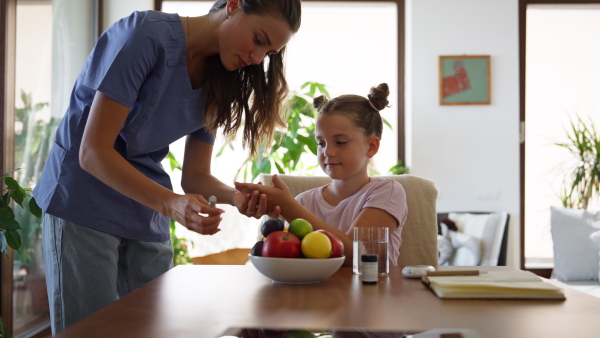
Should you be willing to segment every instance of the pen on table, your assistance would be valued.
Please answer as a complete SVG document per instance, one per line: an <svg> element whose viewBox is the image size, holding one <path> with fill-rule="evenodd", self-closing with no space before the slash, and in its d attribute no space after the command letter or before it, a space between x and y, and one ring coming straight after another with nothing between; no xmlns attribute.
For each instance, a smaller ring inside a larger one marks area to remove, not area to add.
<svg viewBox="0 0 600 338"><path fill-rule="evenodd" d="M429 276L467 276L478 275L480 274L479 270L455 270L451 271L428 271L426 275Z"/></svg>

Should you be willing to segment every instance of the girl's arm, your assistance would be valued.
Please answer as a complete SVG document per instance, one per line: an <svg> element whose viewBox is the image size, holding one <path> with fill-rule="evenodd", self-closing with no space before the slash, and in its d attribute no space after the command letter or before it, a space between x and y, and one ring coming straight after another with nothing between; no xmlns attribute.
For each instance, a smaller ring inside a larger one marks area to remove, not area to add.
<svg viewBox="0 0 600 338"><path fill-rule="evenodd" d="M175 220L189 229L202 234L213 234L219 231L218 227L220 223L223 210L216 208L210 207L202 196L193 194L179 195L156 183L142 174L121 156L114 148L115 141L129 113L129 108L98 91L92 104L80 147L79 160L82 168L112 188L130 198L162 214ZM208 216L202 216L198 213L208 214Z"/></svg>

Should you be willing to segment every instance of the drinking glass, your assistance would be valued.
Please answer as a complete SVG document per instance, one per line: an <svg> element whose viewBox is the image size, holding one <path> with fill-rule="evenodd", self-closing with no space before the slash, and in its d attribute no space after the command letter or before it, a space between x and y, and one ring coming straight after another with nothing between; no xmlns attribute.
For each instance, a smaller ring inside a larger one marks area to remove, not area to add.
<svg viewBox="0 0 600 338"><path fill-rule="evenodd" d="M378 272L380 275L389 273L389 260L388 256L389 236L389 228L385 227L354 227L353 252L353 272L356 274L362 274L361 256L364 254L374 254L378 255Z"/></svg>

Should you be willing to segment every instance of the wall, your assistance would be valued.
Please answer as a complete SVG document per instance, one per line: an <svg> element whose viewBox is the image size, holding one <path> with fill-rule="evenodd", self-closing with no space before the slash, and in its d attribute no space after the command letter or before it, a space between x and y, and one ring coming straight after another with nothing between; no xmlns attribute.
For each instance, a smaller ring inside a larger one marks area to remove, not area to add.
<svg viewBox="0 0 600 338"><path fill-rule="evenodd" d="M120 19L130 14L134 11L141 11L153 9L154 5L154 1L150 0L129 0L125 1L119 0L104 0L103 5L104 15L102 21L103 30L107 28L115 22Z"/></svg>
<svg viewBox="0 0 600 338"><path fill-rule="evenodd" d="M437 207L439 211L489 211L504 210L510 214L509 236L507 264L519 267L519 220L520 216L519 171L519 97L518 0L407 0L407 65L407 129L411 130L408 136L407 162L412 173L434 181L440 193ZM467 106L440 106L438 96L438 55L491 54L491 105Z"/></svg>

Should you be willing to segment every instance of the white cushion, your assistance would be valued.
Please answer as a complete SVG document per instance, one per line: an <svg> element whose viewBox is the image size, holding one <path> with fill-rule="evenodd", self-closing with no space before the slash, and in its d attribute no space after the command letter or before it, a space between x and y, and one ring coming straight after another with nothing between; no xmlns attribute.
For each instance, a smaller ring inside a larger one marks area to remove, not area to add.
<svg viewBox="0 0 600 338"><path fill-rule="evenodd" d="M477 238L481 244L481 256L479 265L484 266L497 266L504 232L508 215L506 212L498 212L496 213L483 214L461 213L449 213L448 218L455 222L459 231L467 235Z"/></svg>
<svg viewBox="0 0 600 338"><path fill-rule="evenodd" d="M448 265L448 261L452 256L454 252L454 248L451 242L447 237L440 235L438 235L438 265Z"/></svg>
<svg viewBox="0 0 600 338"><path fill-rule="evenodd" d="M477 238L457 231L449 231L448 236L454 249L454 252L448 263L452 266L475 266L479 265L481 256L481 243Z"/></svg>
<svg viewBox="0 0 600 338"><path fill-rule="evenodd" d="M594 232L590 235L590 239L598 245L599 249L600 249L600 230ZM600 268L598 278L600 281ZM600 297L600 292L598 292L598 297ZM600 259L599 261L599 267L600 265ZM600 255L600 250L599 251L599 257ZM599 288L600 290L600 285Z"/></svg>
<svg viewBox="0 0 600 338"><path fill-rule="evenodd" d="M600 250L598 245L590 236L600 228L600 212L591 212L583 210L570 209L551 207L551 230L554 252L554 273L556 278L561 281L575 281L598 280L600 272Z"/></svg>

